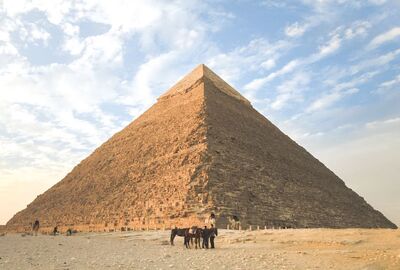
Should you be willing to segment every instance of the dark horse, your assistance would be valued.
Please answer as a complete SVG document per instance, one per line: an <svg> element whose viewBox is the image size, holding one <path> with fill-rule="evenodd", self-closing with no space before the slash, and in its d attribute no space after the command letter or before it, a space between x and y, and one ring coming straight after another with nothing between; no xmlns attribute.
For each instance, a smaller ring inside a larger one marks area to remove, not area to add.
<svg viewBox="0 0 400 270"><path fill-rule="evenodd" d="M184 244L186 248L190 248L191 243L193 246L193 238L194 240L196 250L198 246L200 249L201 245L200 247L200 241L202 233L201 229L194 226L195 227L189 228L175 228L171 230L171 234L170 241L171 245L174 245L174 239L177 235L178 236L184 237Z"/></svg>
<svg viewBox="0 0 400 270"><path fill-rule="evenodd" d="M200 242L201 236L202 238L203 231L202 229L197 227L198 226L195 226L190 229L192 230L189 230L187 236L188 240L187 241L188 243L193 245L193 238L194 240L195 248L201 248ZM189 241L190 239L190 243ZM190 245L189 246L190 248Z"/></svg>
<svg viewBox="0 0 400 270"><path fill-rule="evenodd" d="M179 228L175 227L175 228L171 230L170 242L172 246L173 244L174 246L174 239L176 236L185 237L187 233L188 229L189 228ZM184 243L186 246L186 239L184 239Z"/></svg>

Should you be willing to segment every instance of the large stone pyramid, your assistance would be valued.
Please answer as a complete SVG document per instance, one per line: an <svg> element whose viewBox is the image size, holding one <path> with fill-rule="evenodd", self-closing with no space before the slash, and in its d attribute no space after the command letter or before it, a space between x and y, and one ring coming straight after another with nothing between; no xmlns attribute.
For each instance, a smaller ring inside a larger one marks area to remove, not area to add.
<svg viewBox="0 0 400 270"><path fill-rule="evenodd" d="M225 227L230 217L235 216L240 219L242 226L331 227L335 228L356 227L373 227L396 228L396 226L368 204L331 171L254 109L250 102L204 65L200 65L158 99L157 103L121 131L117 133L74 168L65 178L36 199L24 210L16 214L6 225L10 228L22 228L38 218L44 226L52 227L56 225L84 230L108 230L134 228L158 228L174 226L202 225L211 212L216 214L218 227Z"/></svg>

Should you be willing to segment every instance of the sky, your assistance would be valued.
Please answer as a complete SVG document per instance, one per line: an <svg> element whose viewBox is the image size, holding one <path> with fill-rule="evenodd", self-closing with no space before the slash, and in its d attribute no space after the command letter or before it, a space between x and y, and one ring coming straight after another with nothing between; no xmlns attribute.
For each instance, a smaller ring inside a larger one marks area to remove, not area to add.
<svg viewBox="0 0 400 270"><path fill-rule="evenodd" d="M81 0L62 1L58 0L0 0L0 224L4 224L18 211L65 176L77 164L112 135L124 127L156 102L157 97L200 63L206 64L250 100L256 109L343 179L345 183L395 223L400 224L400 0L297 0L287 1L269 0L257 1L235 0L196 1L118 0L109 1Z"/></svg>

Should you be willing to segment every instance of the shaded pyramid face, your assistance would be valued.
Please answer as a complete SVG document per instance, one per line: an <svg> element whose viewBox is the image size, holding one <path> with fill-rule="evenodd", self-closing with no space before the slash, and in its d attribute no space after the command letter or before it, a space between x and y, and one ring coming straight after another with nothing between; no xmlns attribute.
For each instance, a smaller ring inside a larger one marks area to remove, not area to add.
<svg viewBox="0 0 400 270"><path fill-rule="evenodd" d="M113 136L78 165L61 181L36 199L24 210L16 214L7 224L8 228L22 229L37 218L43 226L52 227L56 225L84 230L111 230L123 228L159 228L177 226L203 225L206 218L212 213L216 214L218 227L225 227L233 216L238 217L242 226L331 227L339 228L352 227L373 227L396 228L396 226L369 205L353 191L345 186L344 182L304 149L293 141L253 108L251 103L204 65L200 65L158 99L157 103L124 129Z"/></svg>

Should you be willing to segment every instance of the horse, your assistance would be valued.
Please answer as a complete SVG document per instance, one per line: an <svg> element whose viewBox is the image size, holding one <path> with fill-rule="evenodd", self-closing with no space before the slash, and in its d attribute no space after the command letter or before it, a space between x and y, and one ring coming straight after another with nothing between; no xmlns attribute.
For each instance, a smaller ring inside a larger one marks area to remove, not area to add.
<svg viewBox="0 0 400 270"><path fill-rule="evenodd" d="M172 246L173 244L174 246L174 239L177 235L178 236L184 237L184 244L186 248L190 248L191 244L193 245L193 238L194 240L195 248L201 247L200 245L200 241L202 233L202 229L198 228L194 226L190 228L175 228L171 230L170 242Z"/></svg>
<svg viewBox="0 0 400 270"><path fill-rule="evenodd" d="M185 237L184 239L184 243L186 246L186 240L187 230L188 232L189 228L179 228L175 227L175 228L171 230L170 242L172 246L173 244L174 246L174 239L176 236Z"/></svg>
<svg viewBox="0 0 400 270"><path fill-rule="evenodd" d="M202 229L197 227L198 226L193 226L188 232L186 238L187 236L187 241L186 241L188 245L187 247L190 248L190 244L193 245L193 238L194 240L194 244L196 249L199 248L201 248L200 240L202 237L203 230Z"/></svg>

